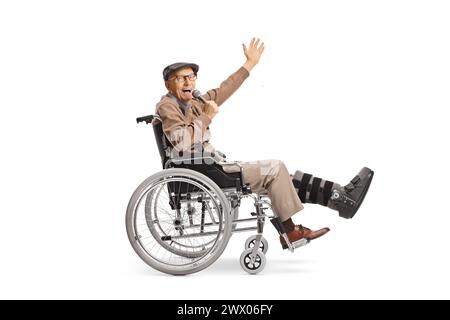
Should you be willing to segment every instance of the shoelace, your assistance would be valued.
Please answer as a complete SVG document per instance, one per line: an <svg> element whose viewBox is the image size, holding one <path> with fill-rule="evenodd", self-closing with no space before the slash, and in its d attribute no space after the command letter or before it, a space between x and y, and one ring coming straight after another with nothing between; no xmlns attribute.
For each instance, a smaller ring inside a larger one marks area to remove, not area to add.
<svg viewBox="0 0 450 320"><path fill-rule="evenodd" d="M303 226L303 225L300 224L300 225L295 226L299 228L298 229L302 234L303 237L306 231L310 231L312 230L308 228Z"/></svg>

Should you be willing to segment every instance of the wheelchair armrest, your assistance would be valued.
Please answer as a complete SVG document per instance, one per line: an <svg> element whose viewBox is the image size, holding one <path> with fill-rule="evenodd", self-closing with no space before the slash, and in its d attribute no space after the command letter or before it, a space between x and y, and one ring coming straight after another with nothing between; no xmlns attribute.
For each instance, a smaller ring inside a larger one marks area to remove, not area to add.
<svg viewBox="0 0 450 320"><path fill-rule="evenodd" d="M164 168L168 168L170 164L178 165L183 164L210 164L208 165L215 164L219 164L221 163L220 159L213 157L214 155L210 156L200 157L181 157L177 159L175 159L171 158L167 160L164 166Z"/></svg>
<svg viewBox="0 0 450 320"><path fill-rule="evenodd" d="M175 159L168 159L164 165L164 169L167 169L171 167L179 167L193 170L204 174L218 184L222 188L228 188L232 187L244 194L251 194L251 190L249 184L245 184L243 169L242 165L238 162L231 162L219 161L215 158L208 156L203 157L199 156L200 157L187 157ZM241 169L236 172L225 172L222 165L235 164Z"/></svg>
<svg viewBox="0 0 450 320"><path fill-rule="evenodd" d="M136 121L137 123L144 122L147 124L153 123L152 122L153 119L161 120L158 115L146 115L148 116L144 116L136 118Z"/></svg>

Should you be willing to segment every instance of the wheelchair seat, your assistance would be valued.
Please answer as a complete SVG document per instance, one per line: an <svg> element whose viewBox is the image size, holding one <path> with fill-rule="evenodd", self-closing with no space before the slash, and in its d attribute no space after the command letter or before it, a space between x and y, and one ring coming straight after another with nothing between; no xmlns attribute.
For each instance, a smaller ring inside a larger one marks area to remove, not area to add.
<svg viewBox="0 0 450 320"><path fill-rule="evenodd" d="M179 159L171 159L169 156L169 150L174 147L167 138L163 131L161 119L157 116L153 115L146 116L137 118L137 123L144 122L152 125L158 149L161 159L163 169L174 168L184 168L193 170L203 174L212 180L222 189L234 188L245 193L250 193L249 187L244 184L242 172L233 172L231 173L225 172L222 166L215 158L215 154L204 157L202 152L200 158L193 156L183 157L182 152Z"/></svg>

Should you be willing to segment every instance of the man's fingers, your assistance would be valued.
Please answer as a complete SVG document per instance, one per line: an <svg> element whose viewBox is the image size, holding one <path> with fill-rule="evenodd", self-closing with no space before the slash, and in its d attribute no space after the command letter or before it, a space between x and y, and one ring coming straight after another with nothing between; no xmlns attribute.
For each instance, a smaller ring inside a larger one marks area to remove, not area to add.
<svg viewBox="0 0 450 320"><path fill-rule="evenodd" d="M215 101L211 100L207 101L207 102L205 106L208 108L211 108L217 110L218 110L218 107Z"/></svg>
<svg viewBox="0 0 450 320"><path fill-rule="evenodd" d="M264 42L262 42L261 45L258 50L258 51L261 55L264 50L266 48L264 46Z"/></svg>
<svg viewBox="0 0 450 320"><path fill-rule="evenodd" d="M210 117L211 118L215 116L218 113L219 109L217 105L214 100L208 100L204 105L203 109L204 113Z"/></svg>
<svg viewBox="0 0 450 320"><path fill-rule="evenodd" d="M255 50L262 53L262 52L264 49L264 43L263 41L262 43L260 38L252 38L251 42L250 43L248 49L243 43L244 52L246 52L249 50Z"/></svg>

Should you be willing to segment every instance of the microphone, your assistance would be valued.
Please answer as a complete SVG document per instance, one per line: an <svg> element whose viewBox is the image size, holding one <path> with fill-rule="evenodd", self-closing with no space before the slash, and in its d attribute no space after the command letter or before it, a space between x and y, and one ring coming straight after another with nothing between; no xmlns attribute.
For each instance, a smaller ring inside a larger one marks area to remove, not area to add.
<svg viewBox="0 0 450 320"><path fill-rule="evenodd" d="M197 99L204 103L205 105L207 102L202 96L200 91L199 90L195 90L192 92L192 96Z"/></svg>

